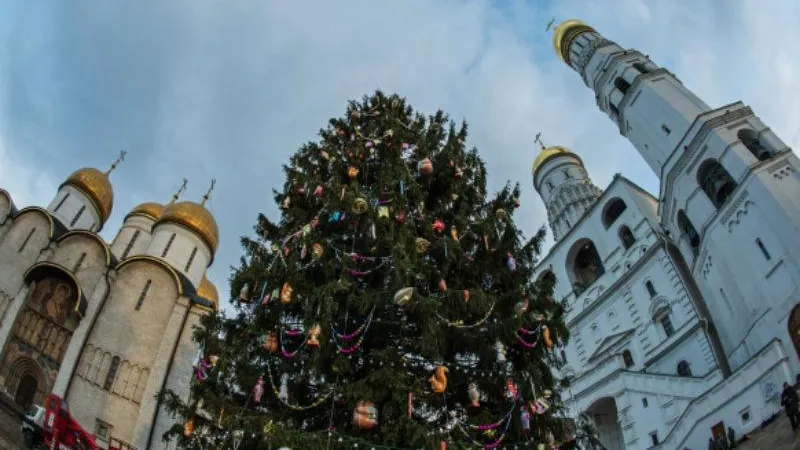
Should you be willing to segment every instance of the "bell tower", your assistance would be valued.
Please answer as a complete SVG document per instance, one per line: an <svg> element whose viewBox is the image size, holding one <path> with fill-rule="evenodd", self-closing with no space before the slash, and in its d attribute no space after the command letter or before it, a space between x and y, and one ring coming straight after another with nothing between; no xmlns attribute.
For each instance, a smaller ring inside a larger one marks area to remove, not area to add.
<svg viewBox="0 0 800 450"><path fill-rule="evenodd" d="M739 367L776 339L790 346L795 335L788 336L787 321L791 314L800 317L800 309L793 311L800 293L800 161L787 145L741 101L713 109L682 84L673 73L655 64L641 52L622 48L579 20L568 20L554 30L553 42L557 55L580 75L586 85L593 90L599 107L639 152L660 180L659 213L662 226L683 255L709 309L732 369ZM785 349L795 369L800 369L800 341L794 347Z"/></svg>

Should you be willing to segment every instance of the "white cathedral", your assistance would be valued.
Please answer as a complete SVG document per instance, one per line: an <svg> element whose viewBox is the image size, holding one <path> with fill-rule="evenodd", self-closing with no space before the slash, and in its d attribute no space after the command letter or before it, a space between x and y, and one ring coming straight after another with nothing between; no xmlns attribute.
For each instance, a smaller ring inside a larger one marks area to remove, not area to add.
<svg viewBox="0 0 800 450"><path fill-rule="evenodd" d="M738 437L755 429L780 410L779 395L784 380L792 383L800 368L800 175L800 159L745 105L739 101L717 108L708 106L673 75L637 50L625 50L578 20L568 20L556 28L553 41L556 52L594 92L598 105L644 158L661 181L658 199L619 174L604 191L593 184L579 156L562 147L542 148L533 165L533 184L545 203L555 244L537 268L537 276L553 275L557 278L556 295L569 301L568 324L571 336L562 373L574 379L565 400L571 416L585 414L595 423L601 440L608 450L655 448L673 450L706 448L709 438L732 428Z"/></svg>
<svg viewBox="0 0 800 450"><path fill-rule="evenodd" d="M192 329L201 317L218 307L218 292L205 275L214 258L219 238L216 221L204 205L210 191L201 202L177 201L180 190L167 205L146 202L129 212L112 243L108 244L98 234L111 214L114 194L108 175L117 163L106 173L93 168L80 169L68 176L47 208L32 206L17 210L9 193L0 188L0 395L23 408L40 403L51 391L66 399L75 418L106 447L114 439L141 449L164 448L160 436L176 422L155 399L164 388L188 397L193 365L200 349L192 339Z"/></svg>

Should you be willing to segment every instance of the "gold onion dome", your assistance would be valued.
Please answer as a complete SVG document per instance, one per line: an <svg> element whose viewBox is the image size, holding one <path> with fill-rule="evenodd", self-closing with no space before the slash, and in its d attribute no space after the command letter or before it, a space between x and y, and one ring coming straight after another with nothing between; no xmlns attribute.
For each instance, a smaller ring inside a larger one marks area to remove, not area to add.
<svg viewBox="0 0 800 450"><path fill-rule="evenodd" d="M545 162L558 155L567 154L573 154L570 150L565 147L561 146L550 146L542 149L535 159L532 168L532 172L535 174L539 167L541 167Z"/></svg>
<svg viewBox="0 0 800 450"><path fill-rule="evenodd" d="M569 50L573 40L582 33L596 30L577 19L570 19L562 23L554 30L553 39L553 46L556 53L563 61L569 64Z"/></svg>
<svg viewBox="0 0 800 450"><path fill-rule="evenodd" d="M217 309L219 304L219 298L217 289L214 284L207 279L205 275L204 275L201 281L197 290L197 294L198 296L210 301L213 303L215 309Z"/></svg>
<svg viewBox="0 0 800 450"><path fill-rule="evenodd" d="M218 226L213 216L203 205L189 201L172 203L165 207L161 216L154 226L163 223L172 223L186 228L196 234L207 243L212 253L212 258L217 249L219 240L219 233Z"/></svg>
<svg viewBox="0 0 800 450"><path fill-rule="evenodd" d="M155 221L159 220L163 212L164 208L162 204L154 202L145 202L135 207L128 215L128 217L134 215L141 215L149 218Z"/></svg>
<svg viewBox="0 0 800 450"><path fill-rule="evenodd" d="M103 224L109 218L113 207L113 189L108 176L108 172L103 172L94 168L82 168L72 173L61 186L68 185L73 187L88 197L95 207Z"/></svg>

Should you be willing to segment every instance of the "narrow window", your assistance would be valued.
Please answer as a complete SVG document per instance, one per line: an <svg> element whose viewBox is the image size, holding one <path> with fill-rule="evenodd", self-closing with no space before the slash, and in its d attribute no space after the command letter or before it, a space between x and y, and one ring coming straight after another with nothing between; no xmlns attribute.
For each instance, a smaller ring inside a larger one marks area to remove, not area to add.
<svg viewBox="0 0 800 450"><path fill-rule="evenodd" d="M660 319L660 322L664 331L667 336L668 337L672 336L675 332L675 330L670 318L669 315L667 315Z"/></svg>
<svg viewBox="0 0 800 450"><path fill-rule="evenodd" d="M25 248L32 237L36 230L36 228L32 228L24 240L18 251L18 253L22 253Z"/></svg>
<svg viewBox="0 0 800 450"><path fill-rule="evenodd" d="M120 362L120 358L118 356L114 356L111 362L108 373L103 386L103 389L110 390L112 386L118 370Z"/></svg>
<svg viewBox="0 0 800 450"><path fill-rule="evenodd" d="M647 408L648 406L648 402L647 398L642 398L642 404L644 408Z"/></svg>
<svg viewBox="0 0 800 450"><path fill-rule="evenodd" d="M566 224L568 228L571 228L571 225L569 220L567 219L565 219Z"/></svg>
<svg viewBox="0 0 800 450"><path fill-rule="evenodd" d="M635 242L635 238L632 232L628 226L622 225L619 230L619 237L621 242L623 246L626 250L632 247Z"/></svg>
<svg viewBox="0 0 800 450"><path fill-rule="evenodd" d="M547 188L551 191L554 189L554 186L552 182L548 180L546 183Z"/></svg>
<svg viewBox="0 0 800 450"><path fill-rule="evenodd" d="M756 243L764 256L768 261L771 260L771 256L769 252L768 252L760 238L756 238Z"/></svg>
<svg viewBox="0 0 800 450"><path fill-rule="evenodd" d="M140 310L146 297L148 292L151 285L151 280L147 280L147 281L137 301L135 308L136 311Z"/></svg>
<svg viewBox="0 0 800 450"><path fill-rule="evenodd" d="M669 135L671 132L670 127L669 129L666 125L662 124L661 128L665 133L665 134Z"/></svg>
<svg viewBox="0 0 800 450"><path fill-rule="evenodd" d="M624 363L626 368L630 368L634 365L634 361L632 355L630 351L626 349L622 354Z"/></svg>
<svg viewBox="0 0 800 450"><path fill-rule="evenodd" d="M188 272L196 255L198 248L194 247L191 253L184 269L184 272Z"/></svg>
<svg viewBox="0 0 800 450"><path fill-rule="evenodd" d="M130 240L121 256L121 259L125 259L129 254L138 238L140 234L140 230L136 230Z"/></svg>
<svg viewBox="0 0 800 450"><path fill-rule="evenodd" d="M649 280L645 282L645 285L648 293L650 297L650 298L654 298L657 294L657 292L654 287L653 283Z"/></svg>
<svg viewBox="0 0 800 450"><path fill-rule="evenodd" d="M623 95L626 94L630 87L630 83L621 77L617 77L615 80L615 86Z"/></svg>
<svg viewBox="0 0 800 450"><path fill-rule="evenodd" d="M75 216L70 223L70 227L75 226L75 225L78 221L82 215L86 208L86 206L82 205Z"/></svg>
<svg viewBox="0 0 800 450"><path fill-rule="evenodd" d="M688 362L684 360L683 360L681 361L680 361L677 367L677 373L679 376L686 377L691 377L692 375L691 369Z"/></svg>
<svg viewBox="0 0 800 450"><path fill-rule="evenodd" d="M162 258L166 257L167 254L170 249L173 242L177 234L173 233L170 237L161 255Z"/></svg>
<svg viewBox="0 0 800 450"><path fill-rule="evenodd" d="M563 172L565 179L571 179L572 177L572 175L570 174L568 169L564 169Z"/></svg>
<svg viewBox="0 0 800 450"><path fill-rule="evenodd" d="M86 252L82 252L75 264L73 268L73 272L76 273L78 272L81 266L84 261L87 254Z"/></svg>
<svg viewBox="0 0 800 450"><path fill-rule="evenodd" d="M70 195L70 193L66 193L66 194L58 203L55 208L53 212L57 212L63 205Z"/></svg>
<svg viewBox="0 0 800 450"><path fill-rule="evenodd" d="M657 431L654 431L650 433L651 441L654 446L659 444L658 434Z"/></svg>
<svg viewBox="0 0 800 450"><path fill-rule="evenodd" d="M679 210L677 214L677 224L682 233L686 236L695 256L698 254L700 242L700 237L690 220L683 210Z"/></svg>

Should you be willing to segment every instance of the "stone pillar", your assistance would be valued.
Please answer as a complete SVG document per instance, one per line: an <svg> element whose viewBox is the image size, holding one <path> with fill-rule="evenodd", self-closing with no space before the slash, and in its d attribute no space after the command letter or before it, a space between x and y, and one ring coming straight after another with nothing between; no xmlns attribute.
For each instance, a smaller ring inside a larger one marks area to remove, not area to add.
<svg viewBox="0 0 800 450"><path fill-rule="evenodd" d="M83 349L91 331L91 328L97 316L100 312L102 305L110 292L110 286L106 284L104 277L87 299L88 305L85 316L81 320L78 326L73 333L60 366L59 371L53 386L52 392L67 399L69 385L80 361ZM109 283L113 285L113 278Z"/></svg>
<svg viewBox="0 0 800 450"><path fill-rule="evenodd" d="M197 306L192 306L184 326L173 358L171 367L164 387L179 395L182 401L187 402L189 398L191 384L193 379L193 366L200 348L199 344L194 341L192 336L194 327L198 325L202 316L208 313ZM159 447L164 445L161 441L161 436L179 420L162 407L158 412L154 425L152 447ZM167 448L175 448L175 443L171 442Z"/></svg>
<svg viewBox="0 0 800 450"><path fill-rule="evenodd" d="M149 374L146 386L142 396L138 416L132 437L129 440L133 446L141 450L148 449L148 439L154 423L158 401L156 397L165 385L171 360L189 312L189 299L182 295L176 303L166 328Z"/></svg>

